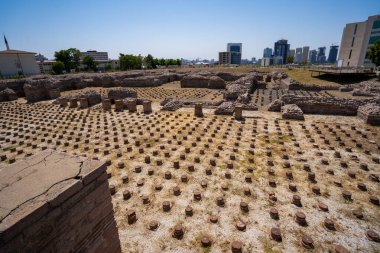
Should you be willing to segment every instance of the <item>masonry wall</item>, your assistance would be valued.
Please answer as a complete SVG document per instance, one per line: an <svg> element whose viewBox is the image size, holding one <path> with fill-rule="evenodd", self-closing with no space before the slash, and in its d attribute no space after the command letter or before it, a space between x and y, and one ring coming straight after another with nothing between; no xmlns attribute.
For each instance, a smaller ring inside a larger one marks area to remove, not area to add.
<svg viewBox="0 0 380 253"><path fill-rule="evenodd" d="M94 171L90 171L85 175L81 175L75 178L63 181L56 185L45 194L49 200L46 204L30 202L23 210L21 214L16 214L17 221L7 221L8 218L3 220L0 232L0 252L52 252L56 253L65 252L99 252L116 253L121 252L119 238L115 220L113 214L113 210L105 166L104 165Z"/></svg>

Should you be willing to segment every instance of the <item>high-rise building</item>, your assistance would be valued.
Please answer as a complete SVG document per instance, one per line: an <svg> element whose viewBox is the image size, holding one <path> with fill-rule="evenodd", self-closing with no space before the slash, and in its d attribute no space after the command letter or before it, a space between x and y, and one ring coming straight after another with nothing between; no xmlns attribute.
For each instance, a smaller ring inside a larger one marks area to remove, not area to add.
<svg viewBox="0 0 380 253"><path fill-rule="evenodd" d="M309 46L304 46L302 52L302 58L301 62L303 63L307 63L308 59L309 51Z"/></svg>
<svg viewBox="0 0 380 253"><path fill-rule="evenodd" d="M231 53L231 62L229 63L239 65L241 64L242 50L242 43L228 43L227 46L227 51Z"/></svg>
<svg viewBox="0 0 380 253"><path fill-rule="evenodd" d="M320 47L318 48L317 57L317 62L322 64L326 62L326 57L325 53L326 51L326 47Z"/></svg>
<svg viewBox="0 0 380 253"><path fill-rule="evenodd" d="M295 56L295 50L294 49L290 49L288 52L288 56L290 56L294 58Z"/></svg>
<svg viewBox="0 0 380 253"><path fill-rule="evenodd" d="M327 61L332 64L336 62L337 57L338 53L338 50L339 46L333 45L330 46L329 56L328 54L328 59Z"/></svg>
<svg viewBox="0 0 380 253"><path fill-rule="evenodd" d="M368 51L369 47L375 43L380 40L380 15L376 15L374 16L370 16L366 21L346 24L345 28L344 28L342 37L338 59L343 61L342 66L373 66L372 62L368 58Z"/></svg>
<svg viewBox="0 0 380 253"><path fill-rule="evenodd" d="M302 62L302 48L296 48L294 60L294 63L299 64Z"/></svg>
<svg viewBox="0 0 380 253"><path fill-rule="evenodd" d="M231 60L231 53L229 52L219 52L219 64L221 65L225 65L230 64Z"/></svg>
<svg viewBox="0 0 380 253"><path fill-rule="evenodd" d="M308 63L311 64L315 64L317 61L317 51L315 50L310 50L309 52Z"/></svg>
<svg viewBox="0 0 380 253"><path fill-rule="evenodd" d="M270 48L265 48L263 53L263 57L266 58L271 57L273 53L273 50Z"/></svg>
<svg viewBox="0 0 380 253"><path fill-rule="evenodd" d="M109 60L107 52L98 52L94 50L90 50L86 52L81 52L80 55L80 60L84 60L82 59L86 56L91 56L94 60L95 61L107 61Z"/></svg>
<svg viewBox="0 0 380 253"><path fill-rule="evenodd" d="M278 40L274 45L274 56L282 56L283 62L284 65L286 62L287 57L289 49L290 49L290 44L287 43L287 40L283 39L282 40Z"/></svg>

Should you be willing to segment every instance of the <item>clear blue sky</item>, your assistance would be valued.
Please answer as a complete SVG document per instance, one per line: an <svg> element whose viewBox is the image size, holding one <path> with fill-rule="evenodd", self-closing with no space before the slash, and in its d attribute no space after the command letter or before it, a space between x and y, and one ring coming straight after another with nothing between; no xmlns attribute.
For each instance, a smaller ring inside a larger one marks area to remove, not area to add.
<svg viewBox="0 0 380 253"><path fill-rule="evenodd" d="M145 55L149 53L156 57L177 58L197 58L218 59L218 51L225 51L227 42L243 42L243 58L262 57L262 52L265 47L272 47L275 41L282 38L288 39L292 48L308 45L313 49L322 46L328 46L334 43L339 45L344 25L351 22L364 21L368 16L380 14L380 0L374 0L264 0L133 0L0 0L0 32L4 32L12 49L39 52L52 59L55 51L75 47L81 50L91 49L109 52L109 57L117 58L120 53L140 54ZM4 43L0 43L0 51L5 49Z"/></svg>

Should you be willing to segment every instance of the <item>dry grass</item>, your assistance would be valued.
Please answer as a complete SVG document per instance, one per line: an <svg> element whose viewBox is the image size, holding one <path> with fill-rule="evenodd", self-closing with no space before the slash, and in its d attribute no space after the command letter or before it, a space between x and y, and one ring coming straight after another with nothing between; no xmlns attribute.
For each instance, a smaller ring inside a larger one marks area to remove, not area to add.
<svg viewBox="0 0 380 253"><path fill-rule="evenodd" d="M319 77L315 74L312 76L310 71L306 69L294 69L288 70L290 69L284 69L287 74L292 78L300 82L300 83L313 84L320 86L324 86L333 87L339 86L341 85L337 82L333 80L335 78L329 78L332 80L324 80Z"/></svg>

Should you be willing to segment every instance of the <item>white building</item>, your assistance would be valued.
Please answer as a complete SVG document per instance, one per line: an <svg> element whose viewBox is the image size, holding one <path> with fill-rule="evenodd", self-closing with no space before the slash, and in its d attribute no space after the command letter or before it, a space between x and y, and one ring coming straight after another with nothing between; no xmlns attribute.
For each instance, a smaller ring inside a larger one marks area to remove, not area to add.
<svg viewBox="0 0 380 253"><path fill-rule="evenodd" d="M261 61L261 66L265 67L268 66L272 65L273 63L273 58L271 57L263 57Z"/></svg>
<svg viewBox="0 0 380 253"><path fill-rule="evenodd" d="M50 74L52 72L52 68L53 64L57 61L51 60L47 60L43 61L39 61L38 63L39 67L41 73L46 74Z"/></svg>
<svg viewBox="0 0 380 253"><path fill-rule="evenodd" d="M376 16L371 16L365 21L353 23L346 24L345 29L344 27L339 53L338 60L341 60L343 62L342 66L346 67L369 66L373 66L372 62L368 58L368 51L369 47L373 45L380 40L380 15L374 15Z"/></svg>
<svg viewBox="0 0 380 253"><path fill-rule="evenodd" d="M40 70L38 65L35 59L35 55L36 53L17 50L5 50L0 52L0 75L5 76L12 76L20 74L28 75L32 75L39 74Z"/></svg>
<svg viewBox="0 0 380 253"><path fill-rule="evenodd" d="M86 52L81 52L80 58L81 62L85 56L91 56L94 60L95 62L100 61L100 62L104 62L109 60L108 56L108 52L98 52L94 50L90 50Z"/></svg>

